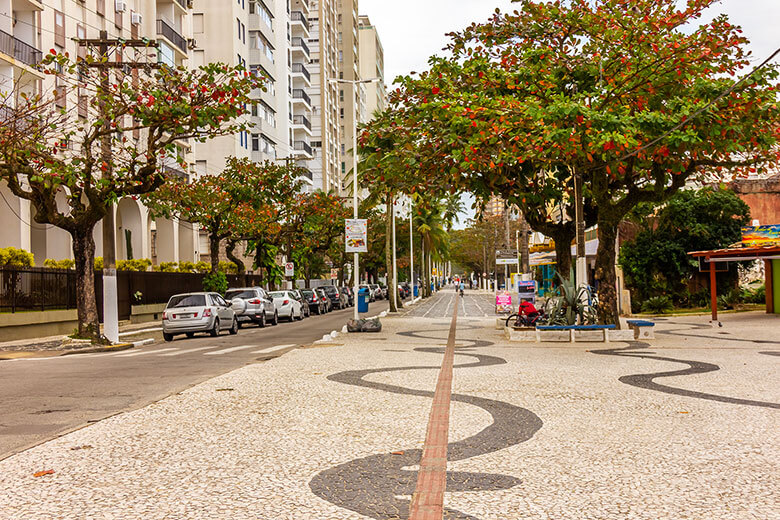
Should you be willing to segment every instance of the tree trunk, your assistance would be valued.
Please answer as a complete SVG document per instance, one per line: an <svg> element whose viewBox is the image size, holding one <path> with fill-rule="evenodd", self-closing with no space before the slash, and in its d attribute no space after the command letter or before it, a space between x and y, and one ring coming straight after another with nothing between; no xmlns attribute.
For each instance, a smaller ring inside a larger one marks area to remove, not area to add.
<svg viewBox="0 0 780 520"><path fill-rule="evenodd" d="M598 226L598 232L599 244L596 256L596 271L595 275L598 283L599 315L599 324L615 324L619 330L620 324L618 312L616 282L616 272L615 268L616 256L616 243L618 223L605 219L599 219Z"/></svg>
<svg viewBox="0 0 780 520"><path fill-rule="evenodd" d="M81 230L71 233L73 243L72 247L75 261L78 326L78 336L82 338L89 338L96 342L102 342L100 330L95 289L94 266L95 244L91 229L87 231Z"/></svg>
<svg viewBox="0 0 780 520"><path fill-rule="evenodd" d="M245 275L246 269L245 264L234 254L238 241L234 240L230 240L227 242L226 253L228 259L236 265L239 283L242 287L247 285L246 274Z"/></svg>
<svg viewBox="0 0 780 520"><path fill-rule="evenodd" d="M561 228L560 232L550 236L555 241L556 263L556 270L565 281L571 279L573 262L572 263L571 242L574 237L575 231L572 226L568 228Z"/></svg>
<svg viewBox="0 0 780 520"><path fill-rule="evenodd" d="M216 273L219 269L219 248L221 240L217 234L213 232L209 234L209 245L211 265L211 273Z"/></svg>
<svg viewBox="0 0 780 520"><path fill-rule="evenodd" d="M393 198L389 195L386 206L386 217L385 250L389 309L390 312L398 312L397 301L397 283L393 277L393 261L392 238L392 228L394 216ZM392 292L395 287L396 296L394 297Z"/></svg>

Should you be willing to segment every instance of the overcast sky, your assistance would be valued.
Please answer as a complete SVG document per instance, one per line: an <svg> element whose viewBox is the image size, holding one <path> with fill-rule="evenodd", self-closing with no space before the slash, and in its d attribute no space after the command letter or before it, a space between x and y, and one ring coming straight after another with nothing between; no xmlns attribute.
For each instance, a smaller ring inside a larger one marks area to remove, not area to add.
<svg viewBox="0 0 780 520"><path fill-rule="evenodd" d="M481 22L487 20L497 7L504 11L510 11L515 9L510 0L359 0L360 13L368 15L378 31L385 51L385 74L389 84L398 76L426 70L428 57L434 54L439 54L448 41L446 33L462 29L473 22ZM731 22L742 27L746 36L750 39L755 61L761 62L780 46L780 0L724 0L710 9L709 18L723 12L729 15Z"/></svg>

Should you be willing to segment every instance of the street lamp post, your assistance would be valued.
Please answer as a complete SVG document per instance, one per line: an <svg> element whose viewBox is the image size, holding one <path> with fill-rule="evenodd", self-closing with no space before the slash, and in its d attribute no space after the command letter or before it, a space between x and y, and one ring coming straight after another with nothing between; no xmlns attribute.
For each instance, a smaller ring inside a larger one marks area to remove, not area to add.
<svg viewBox="0 0 780 520"><path fill-rule="evenodd" d="M353 157L354 161L353 170L353 218L358 220L358 170L359 156L357 148L357 109L353 116ZM354 252L354 319L359 320L358 302L359 284L359 253ZM346 80L342 79L328 78L327 81L333 83L352 84L352 96L353 102L357 95L358 84L365 83L372 83L380 81L380 77L367 80Z"/></svg>

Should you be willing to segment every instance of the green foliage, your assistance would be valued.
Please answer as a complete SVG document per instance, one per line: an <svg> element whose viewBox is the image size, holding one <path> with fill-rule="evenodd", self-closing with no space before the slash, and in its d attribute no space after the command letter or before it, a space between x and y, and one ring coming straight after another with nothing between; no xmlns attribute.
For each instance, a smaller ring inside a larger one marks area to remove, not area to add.
<svg viewBox="0 0 780 520"><path fill-rule="evenodd" d="M50 259L46 259L44 262L44 267L55 269L65 269L63 270L72 269L75 267L75 261L71 259L56 260Z"/></svg>
<svg viewBox="0 0 780 520"><path fill-rule="evenodd" d="M0 248L0 267L8 267L25 268L34 266L34 255L26 250L11 247Z"/></svg>
<svg viewBox="0 0 780 520"><path fill-rule="evenodd" d="M94 269L97 270L103 270L104 268L104 264L103 257L95 257L94 262Z"/></svg>
<svg viewBox="0 0 780 520"><path fill-rule="evenodd" d="M744 303L759 304L764 304L766 301L766 288L764 284L759 285L761 286L750 288L752 287L747 287L742 289L741 294L741 299Z"/></svg>
<svg viewBox="0 0 780 520"><path fill-rule="evenodd" d="M203 280L203 291L216 292L220 294L225 294L228 288L228 284L226 276L224 272L219 271L215 273L208 273Z"/></svg>
<svg viewBox="0 0 780 520"><path fill-rule="evenodd" d="M117 271L122 271L143 272L149 270L152 264L152 261L148 259L135 259L131 260L120 260L116 262Z"/></svg>
<svg viewBox="0 0 780 520"><path fill-rule="evenodd" d="M178 262L163 262L158 265L154 266L154 270L160 272L165 272L169 273L174 272L178 272Z"/></svg>
<svg viewBox="0 0 780 520"><path fill-rule="evenodd" d="M666 294L682 304L687 298L687 283L697 270L697 263L687 254L692 251L725 248L741 239L741 227L750 221L749 207L731 191L723 189L705 188L700 190L688 190L677 193L660 209L655 217L646 217L644 227L634 240L623 245L620 252L619 262L625 273L627 285L634 290L635 297L643 301L657 294ZM645 209L646 215L651 212Z"/></svg>
<svg viewBox="0 0 780 520"><path fill-rule="evenodd" d="M238 270L236 265L232 262L226 261L219 261L219 271L228 274L237 274Z"/></svg>
<svg viewBox="0 0 780 520"><path fill-rule="evenodd" d="M727 292L718 296L718 306L723 309L735 309L742 301L742 292L738 289L732 289Z"/></svg>
<svg viewBox="0 0 780 520"><path fill-rule="evenodd" d="M209 263L202 261L196 263L187 261L183 262L180 262L178 266L178 272L187 273L207 273L210 271L211 267Z"/></svg>
<svg viewBox="0 0 780 520"><path fill-rule="evenodd" d="M655 314L663 314L672 311L674 307L671 299L667 296L655 296L644 301L641 308L643 312Z"/></svg>

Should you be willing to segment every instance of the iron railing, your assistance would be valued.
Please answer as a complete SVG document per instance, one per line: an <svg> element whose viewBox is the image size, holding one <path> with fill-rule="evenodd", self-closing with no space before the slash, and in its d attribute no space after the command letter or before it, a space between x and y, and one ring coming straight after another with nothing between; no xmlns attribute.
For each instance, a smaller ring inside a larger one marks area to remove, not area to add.
<svg viewBox="0 0 780 520"><path fill-rule="evenodd" d="M0 51L30 66L35 66L42 60L42 52L34 47L16 38L12 35L0 30Z"/></svg>
<svg viewBox="0 0 780 520"><path fill-rule="evenodd" d="M307 104L311 105L311 99L305 91L301 89L293 89L292 92L292 98L295 99L300 99L304 100Z"/></svg>
<svg viewBox="0 0 780 520"><path fill-rule="evenodd" d="M294 141L293 145L293 149L296 151L302 151L308 154L308 155L312 155L312 150L311 146L307 143L303 141Z"/></svg>
<svg viewBox="0 0 780 520"><path fill-rule="evenodd" d="M159 19L156 22L156 33L166 38L179 48L182 52L187 53L187 40L182 36L173 28L163 20Z"/></svg>
<svg viewBox="0 0 780 520"><path fill-rule="evenodd" d="M302 48L307 56L309 56L310 52L309 48L303 38L297 37L293 37L291 40L292 47L298 47Z"/></svg>
<svg viewBox="0 0 780 520"><path fill-rule="evenodd" d="M303 75L306 79L310 81L311 80L311 76L309 72L303 64L297 63L293 63L291 69L293 73L299 73Z"/></svg>
<svg viewBox="0 0 780 520"><path fill-rule="evenodd" d="M312 129L311 122L304 116L300 115L296 115L294 116L293 117L293 124L296 125L301 125L305 127L310 130Z"/></svg>
<svg viewBox="0 0 780 520"><path fill-rule="evenodd" d="M291 21L295 22L299 22L308 30L309 30L309 26L308 21L304 14L302 12L298 11L292 11L291 14Z"/></svg>

